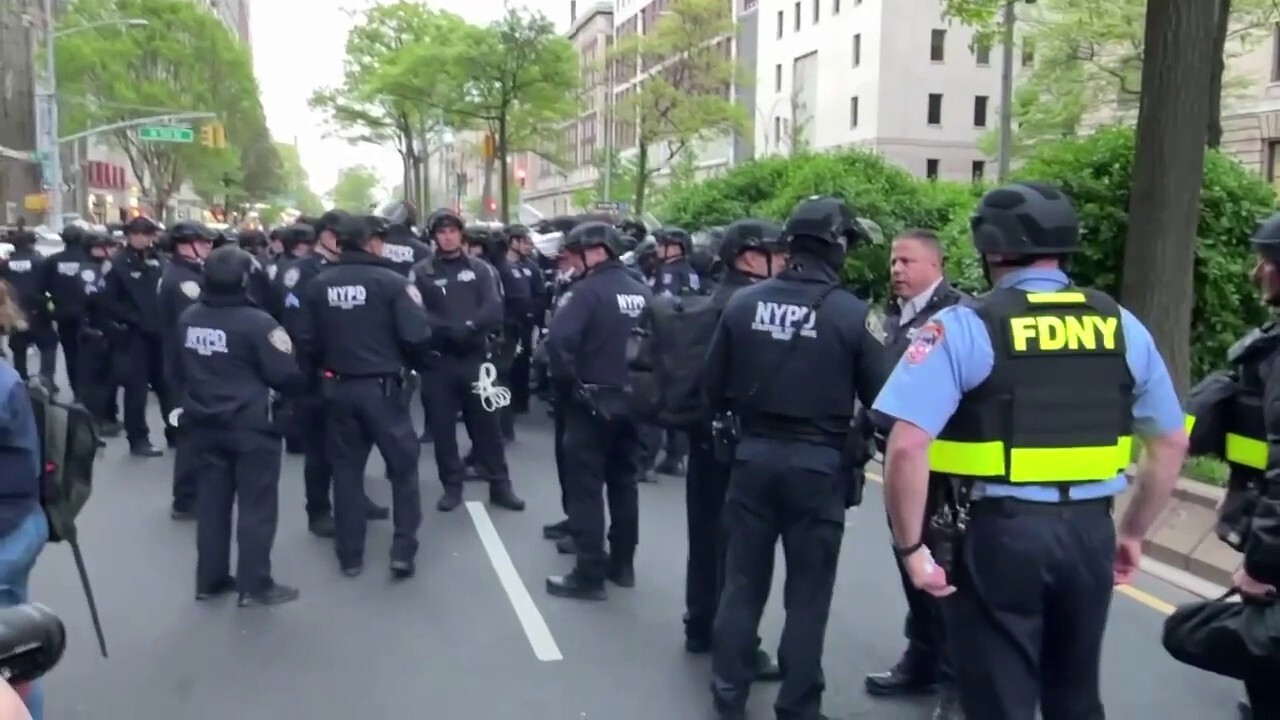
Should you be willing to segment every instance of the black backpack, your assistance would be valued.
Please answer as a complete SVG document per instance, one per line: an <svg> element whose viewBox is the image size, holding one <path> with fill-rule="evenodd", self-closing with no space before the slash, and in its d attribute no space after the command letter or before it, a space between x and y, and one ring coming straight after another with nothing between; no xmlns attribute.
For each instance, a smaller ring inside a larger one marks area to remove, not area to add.
<svg viewBox="0 0 1280 720"><path fill-rule="evenodd" d="M38 379L33 378L28 385L41 451L41 504L48 520L50 542L65 542L71 548L84 590L103 656L107 653L96 606L79 544L75 520L90 498L93 485L93 467L99 451L99 433L96 421L90 412L80 404L71 404L58 401Z"/></svg>
<svg viewBox="0 0 1280 720"><path fill-rule="evenodd" d="M631 409L637 420L669 429L686 429L691 425L710 420L712 414L703 397L700 379L709 347L723 310L708 294L676 297L657 296L647 304L634 331L628 354L628 363Z"/></svg>

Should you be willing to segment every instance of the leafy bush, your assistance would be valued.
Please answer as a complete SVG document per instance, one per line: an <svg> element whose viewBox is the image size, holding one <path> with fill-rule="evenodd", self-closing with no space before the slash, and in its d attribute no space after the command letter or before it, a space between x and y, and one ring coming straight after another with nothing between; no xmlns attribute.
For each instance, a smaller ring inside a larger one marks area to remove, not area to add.
<svg viewBox="0 0 1280 720"><path fill-rule="evenodd" d="M880 224L887 239L910 227L934 228L944 240L948 277L959 287L978 292L986 288L980 262L971 244L969 218L984 187L972 184L921 181L874 153L858 149L755 160L683 190L657 210L665 222L690 228L723 224L748 216L782 221L798 201L815 194L832 194L849 199L859 214ZM1210 151L1206 163L1195 274L1196 302L1194 318L1193 376L1198 377L1221 364L1226 350L1242 333L1266 319L1248 272L1253 262L1248 240L1258 221L1276 209L1275 192L1256 175L1220 153ZM1060 187L1074 199L1081 221L1085 251L1072 259L1071 273L1076 282L1117 294L1120 287L1134 140L1131 131L1115 128L1091 136L1037 144L1016 172L1017 179L1039 180ZM846 280L865 297L884 298L888 288L888 242L860 246L846 263Z"/></svg>

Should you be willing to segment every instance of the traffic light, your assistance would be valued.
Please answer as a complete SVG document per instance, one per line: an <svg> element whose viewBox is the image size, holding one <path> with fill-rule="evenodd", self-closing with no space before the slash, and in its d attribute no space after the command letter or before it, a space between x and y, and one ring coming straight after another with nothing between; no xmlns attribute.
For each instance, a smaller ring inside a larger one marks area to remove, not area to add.
<svg viewBox="0 0 1280 720"><path fill-rule="evenodd" d="M523 190L526 186L526 171L522 168L517 168L515 172L515 176L519 186Z"/></svg>
<svg viewBox="0 0 1280 720"><path fill-rule="evenodd" d="M215 147L215 143L214 126L211 124L207 124L200 127L200 145L207 147Z"/></svg>
<svg viewBox="0 0 1280 720"><path fill-rule="evenodd" d="M225 148L227 147L225 127L220 123L216 122L212 124L214 148Z"/></svg>
<svg viewBox="0 0 1280 720"><path fill-rule="evenodd" d="M496 212L497 208L497 203L495 199L489 198L486 204L487 209L492 212Z"/></svg>
<svg viewBox="0 0 1280 720"><path fill-rule="evenodd" d="M492 160L495 156L496 145L494 137L492 133L485 133L483 137L483 145L482 149L483 153L483 159L487 161Z"/></svg>

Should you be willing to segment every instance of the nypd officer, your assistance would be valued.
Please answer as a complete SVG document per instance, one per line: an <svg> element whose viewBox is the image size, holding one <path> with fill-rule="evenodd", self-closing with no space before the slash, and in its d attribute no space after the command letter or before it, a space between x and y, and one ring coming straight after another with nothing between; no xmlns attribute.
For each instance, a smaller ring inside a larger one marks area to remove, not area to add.
<svg viewBox="0 0 1280 720"><path fill-rule="evenodd" d="M936 596L949 596L943 606L953 655L964 715L980 720L1021 720L1035 716L1037 705L1045 720L1104 717L1099 690L1101 647L1113 585L1128 582L1136 571L1144 538L1170 496L1187 448L1183 414L1166 369L1146 328L1105 293L1073 286L1061 265L1080 248L1078 218L1069 198L1046 185L1027 183L997 188L983 197L971 220L974 242L994 289L991 293L941 311L917 333L872 408L893 421L886 449L886 498L896 550L916 586ZM970 501L961 507L962 552L953 564L922 542L930 471L959 478ZM1125 489L1135 432L1147 449L1136 474L1139 489L1118 524L1112 519L1113 498Z"/></svg>
<svg viewBox="0 0 1280 720"><path fill-rule="evenodd" d="M124 227L127 245L111 259L110 268L105 274L101 298L104 309L115 325L110 340L114 355L114 363L124 389L124 424L131 455L155 458L163 453L152 445L146 420L148 389L154 390L159 400L162 416L167 419L172 409L164 375L161 319L157 291L162 274L162 262L155 242L159 227L149 218L140 216L130 220Z"/></svg>
<svg viewBox="0 0 1280 720"><path fill-rule="evenodd" d="M492 338L502 327L503 309L495 272L485 261L467 255L463 246L463 220L449 210L435 213L428 227L438 246L435 255L415 266L409 277L423 298L432 335L431 353L422 380L422 395L439 475L444 491L436 506L440 512L449 512L461 505L466 468L458 451L456 425L459 411L472 438L478 472L490 483L490 504L521 512L526 503L513 492L492 391L497 372L490 359Z"/></svg>
<svg viewBox="0 0 1280 720"><path fill-rule="evenodd" d="M546 579L547 591L555 596L602 601L606 596L605 579L625 588L635 586L633 562L638 540L638 431L628 411L625 389L627 384L626 349L631 334L652 293L629 275L619 259L619 232L610 224L589 221L572 229L562 245L584 277L576 283L550 324L547 344L552 382L565 398L563 445L566 501L571 535L577 544L576 566L566 575ZM605 499L606 495L611 526L605 532Z"/></svg>
<svg viewBox="0 0 1280 720"><path fill-rule="evenodd" d="M711 419L690 427L689 465L685 493L688 542L685 587L685 650L691 653L709 653L712 643L712 628L721 593L725 546L721 517L730 480L731 464L716 459ZM725 229L718 251L718 258L725 268L723 279L711 294L710 302L720 315L736 291L770 277L775 269L771 260L771 246L781 240L782 228L765 220L745 219L733 223ZM778 668L761 649L758 664L758 679L779 679ZM699 340L702 347L710 346L711 337Z"/></svg>
<svg viewBox="0 0 1280 720"><path fill-rule="evenodd" d="M158 306L160 318L160 331L165 353L164 363L168 393L176 402L183 396L182 375L179 368L183 339L179 333L179 319L184 311L200 299L203 262L210 252L215 233L201 223L183 220L169 229L167 234L173 249L170 261L166 263L158 289ZM176 520L195 520L195 506L198 481L201 471L187 445L176 441L173 471L171 517Z"/></svg>
<svg viewBox="0 0 1280 720"><path fill-rule="evenodd" d="M79 352L79 333L86 310L87 298L84 287L92 280L96 280L98 273L87 246L93 232L75 224L69 224L61 232L65 248L50 256L45 266L45 285L52 308L52 317L56 324L58 339L65 359L67 376L77 398L83 398L82 377Z"/></svg>
<svg viewBox="0 0 1280 720"><path fill-rule="evenodd" d="M248 286L255 259L248 253L229 245L212 254L203 268L203 297L180 315L177 331L183 345L175 370L181 390L178 420L183 429L182 450L193 455L200 470L200 488L197 497L197 542L196 599L205 600L237 589L240 606L276 605L297 599L298 590L274 582L270 557L278 520L278 488L281 466L281 438L269 412L271 391L294 392L304 383L288 334L267 314L249 301ZM233 506L236 512L238 560L234 578L229 570Z"/></svg>
<svg viewBox="0 0 1280 720"><path fill-rule="evenodd" d="M890 274L894 299L882 318L870 317L871 329L884 340L886 360L893 366L907 349L915 335L935 313L960 301L965 296L947 282L943 274L943 246L937 235L928 229L910 229L897 236L891 245ZM946 648L942 614L937 600L914 586L901 563L897 562L908 607L904 632L909 644L899 661L887 671L870 674L864 679L868 694L883 696L925 694L940 686L941 693L936 720L947 720L960 714ZM941 496L951 490L946 477L931 478L929 501L926 505L926 517L932 517L939 508ZM883 453L883 437L878 437L879 448ZM861 427L867 428L871 424L863 419Z"/></svg>
<svg viewBox="0 0 1280 720"><path fill-rule="evenodd" d="M328 459L331 464L334 496L335 548L342 572L352 578L363 570L366 529L364 471L372 448L377 446L384 459L392 489L393 538L390 556L392 576L401 579L413 576L418 545L417 533L421 520L418 467L419 445L408 407L406 368L421 366L430 333L420 293L381 256L381 240L370 237L366 220L346 215L324 230L333 234L341 251L339 261L324 270L307 286L302 305L299 339L306 367L318 370L325 407Z"/></svg>
<svg viewBox="0 0 1280 720"><path fill-rule="evenodd" d="M51 321L48 305L48 274L46 270L48 260L35 248L36 235L23 229L10 237L14 248L7 258L0 261L0 277L12 287L14 298L26 318L26 329L14 332L8 339L14 368L24 380L28 378L28 351L33 346L38 350L40 359L40 375L50 387L54 387L53 378L55 372L57 337Z"/></svg>
<svg viewBox="0 0 1280 720"><path fill-rule="evenodd" d="M85 297L84 310L77 334L78 355L82 361L78 385L81 395L80 400L99 422L102 437L116 437L121 429L118 419L117 382L112 363L112 354L109 342L113 324L100 301L104 275L109 266L108 256L115 250L115 241L105 233L88 233L84 241L90 257L88 267L81 271L82 291Z"/></svg>
<svg viewBox="0 0 1280 720"><path fill-rule="evenodd" d="M393 201L380 208L375 214L386 221L387 229L381 244L382 257L390 262L396 271L406 277L414 265L430 257L431 253L430 247L416 238L414 234L414 227L417 223L417 213L413 204L403 201Z"/></svg>
<svg viewBox="0 0 1280 720"><path fill-rule="evenodd" d="M534 331L541 321L540 315L547 309L549 297L541 268L532 257L534 249L529 228L523 225L516 224L507 226L504 230L507 246L505 254L506 264L511 274L523 281L523 289L509 288L507 292L508 304L513 298L523 298L527 294L523 311L508 312L507 322L518 334L516 339L520 351L515 354L509 376L509 384L512 397L510 411L517 415L527 413L529 409L530 360L533 349ZM513 318L521 318L518 324Z"/></svg>
<svg viewBox="0 0 1280 720"><path fill-rule="evenodd" d="M548 399L553 420L553 451L558 484L561 492L561 503L564 519L543 526L543 537L556 542L557 550L563 554L575 554L576 550L568 517L568 501L566 478L569 468L569 460L564 453L566 406L573 398L562 389L548 383L546 398ZM557 240L557 277L561 278L562 285L558 287L553 305L550 311L552 320L572 296L572 285L582 279L583 275L573 267L577 260L575 253L563 248L563 236ZM547 342L542 342L536 350L530 364L544 368L548 365Z"/></svg>
<svg viewBox="0 0 1280 720"><path fill-rule="evenodd" d="M790 240L790 265L776 277L737 291L727 305L708 354L703 386L712 410L722 417L729 412L739 427L724 515L727 544L723 589L713 631L713 698L722 718L743 718L750 685L757 671L758 626L771 584L775 544L781 536L786 561L787 615L779 646L779 663L786 670L775 704L779 717L818 718L824 684L821 661L851 482L844 455L857 400L868 404L879 389L884 374L883 347L866 329L867 304L836 286L847 250L863 233L850 206L838 198L816 197L800 202L786 222L785 233Z"/></svg>

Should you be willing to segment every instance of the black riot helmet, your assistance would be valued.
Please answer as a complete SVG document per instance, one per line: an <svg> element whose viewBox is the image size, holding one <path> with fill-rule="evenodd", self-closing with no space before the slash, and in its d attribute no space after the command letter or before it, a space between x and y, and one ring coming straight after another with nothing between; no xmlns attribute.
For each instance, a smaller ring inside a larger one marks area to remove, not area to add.
<svg viewBox="0 0 1280 720"><path fill-rule="evenodd" d="M842 199L829 196L813 196L798 203L786 221L783 233L792 241L803 238L831 247L838 247L843 251L849 250L857 241L865 236L852 207Z"/></svg>
<svg viewBox="0 0 1280 720"><path fill-rule="evenodd" d="M196 221L184 220L176 223L169 229L166 234L169 242L175 245L199 242L212 242L218 235L204 224Z"/></svg>
<svg viewBox="0 0 1280 720"><path fill-rule="evenodd" d="M386 220L388 226L396 226L411 227L417 225L417 212L415 207L412 203L405 201L391 201L377 210L376 215Z"/></svg>
<svg viewBox="0 0 1280 720"><path fill-rule="evenodd" d="M478 224L469 224L463 228L463 237L464 243L470 246L479 246L486 247L490 237L490 230L487 226Z"/></svg>
<svg viewBox="0 0 1280 720"><path fill-rule="evenodd" d="M240 233L237 239L239 247L251 253L261 253L267 248L269 241L267 235L259 230L245 230Z"/></svg>
<svg viewBox="0 0 1280 720"><path fill-rule="evenodd" d="M369 237L375 238L385 239L392 227L393 223L386 218L380 215L370 215L363 218L368 227Z"/></svg>
<svg viewBox="0 0 1280 720"><path fill-rule="evenodd" d="M310 245L315 243L317 239L315 229L309 224L296 223L279 229L280 237L282 244L287 248L293 248L300 244L305 244Z"/></svg>
<svg viewBox="0 0 1280 720"><path fill-rule="evenodd" d="M70 247L78 246L83 244L87 235L86 230L76 223L70 223L64 227L60 234L65 246Z"/></svg>
<svg viewBox="0 0 1280 720"><path fill-rule="evenodd" d="M971 217L970 223L975 247L981 255L986 253L1027 257L1065 255L1081 250L1078 216L1069 198L1054 188L1038 183L1018 183L997 188L984 195Z"/></svg>
<svg viewBox="0 0 1280 720"><path fill-rule="evenodd" d="M1274 264L1280 265L1280 213L1276 213L1260 223L1251 238L1251 243L1254 249L1266 260Z"/></svg>
<svg viewBox="0 0 1280 720"><path fill-rule="evenodd" d="M620 221L617 225L620 232L624 235L630 236L634 241L634 245L641 243L648 236L648 228L640 221L633 218L629 218Z"/></svg>
<svg viewBox="0 0 1280 720"><path fill-rule="evenodd" d="M338 248L342 251L362 251L370 238L369 227L364 218L349 215L344 213L344 217L331 227L325 227L335 235Z"/></svg>
<svg viewBox="0 0 1280 720"><path fill-rule="evenodd" d="M608 251L611 257L618 257L620 244L618 232L611 224L603 222L587 222L579 225L569 232L562 245L562 250L573 252L581 254L588 248L595 247L603 247Z"/></svg>
<svg viewBox="0 0 1280 720"><path fill-rule="evenodd" d="M670 245L678 245L682 250L685 256L691 255L693 250L693 240L689 233L681 228L673 227L660 229L655 235L657 242L659 246Z"/></svg>
<svg viewBox="0 0 1280 720"><path fill-rule="evenodd" d="M429 235L433 236L442 228L449 226L455 227L462 231L467 225L459 214L449 209L441 209L432 213L428 220L426 229Z"/></svg>
<svg viewBox="0 0 1280 720"><path fill-rule="evenodd" d="M744 251L753 250L771 254L783 233L783 229L776 224L766 220L749 218L736 221L724 229L723 236L718 249L718 256L726 268L733 268L739 255Z"/></svg>
<svg viewBox="0 0 1280 720"><path fill-rule="evenodd" d="M503 234L508 241L518 238L531 238L531 231L526 225L516 223L507 225L503 230Z"/></svg>
<svg viewBox="0 0 1280 720"><path fill-rule="evenodd" d="M247 291L249 281L255 265L255 261L251 253L230 244L212 252L205 261L203 268L202 286L205 291L211 294L235 294Z"/></svg>

